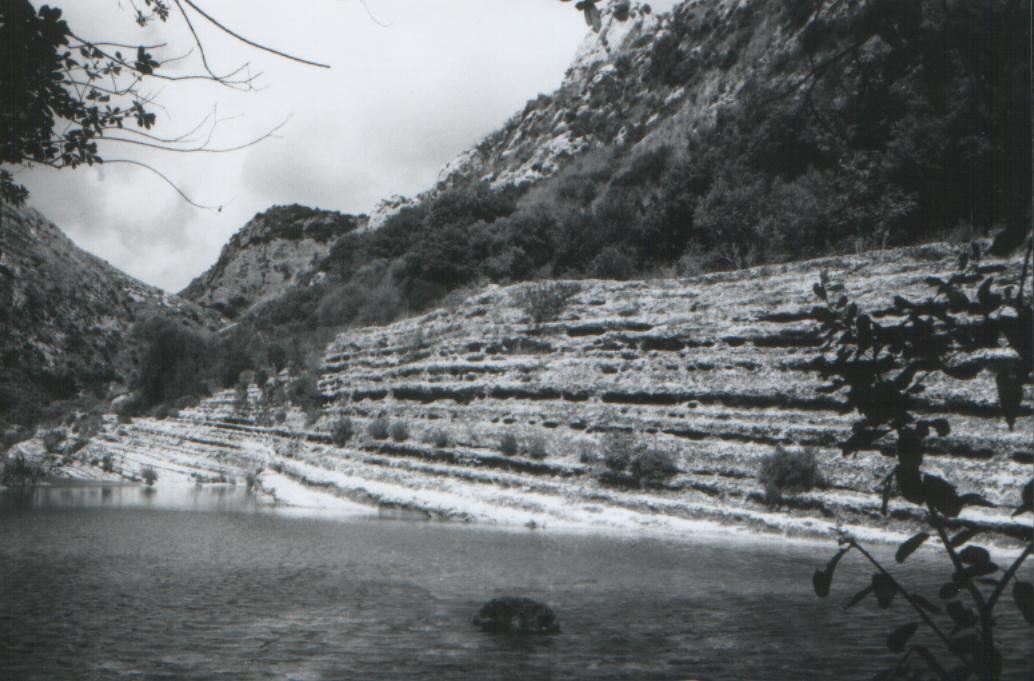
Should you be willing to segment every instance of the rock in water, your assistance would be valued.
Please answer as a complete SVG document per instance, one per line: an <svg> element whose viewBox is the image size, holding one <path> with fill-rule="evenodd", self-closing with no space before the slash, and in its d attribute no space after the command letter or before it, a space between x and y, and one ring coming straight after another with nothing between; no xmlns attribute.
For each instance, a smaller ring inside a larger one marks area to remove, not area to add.
<svg viewBox="0 0 1034 681"><path fill-rule="evenodd" d="M515 597L505 597L494 599L485 604L471 622L487 632L524 635L535 634L558 634L560 630L554 611L546 605L527 598Z"/></svg>

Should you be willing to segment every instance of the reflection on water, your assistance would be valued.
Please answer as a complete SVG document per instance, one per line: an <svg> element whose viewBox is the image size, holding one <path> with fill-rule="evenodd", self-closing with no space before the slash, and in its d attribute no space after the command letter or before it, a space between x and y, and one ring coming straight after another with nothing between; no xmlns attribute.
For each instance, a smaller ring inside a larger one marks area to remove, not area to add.
<svg viewBox="0 0 1034 681"><path fill-rule="evenodd" d="M0 652L3 679L668 679L868 679L885 656L883 639L890 625L909 616L900 608L885 613L866 603L848 616L832 601L820 601L811 593L810 576L819 558L814 547L767 542L762 544L683 543L353 518L337 522L264 513L241 488L164 488L149 493L133 486L53 488L0 496ZM563 632L558 636L521 640L482 634L469 623L482 601L507 593L544 599L558 612ZM868 581L868 573L858 561L845 560L833 589L843 599ZM937 573L920 557L910 577L937 589ZM1029 652L1012 678L1029 678L1034 662ZM1017 627L1010 635L1025 642L1025 631Z"/></svg>
<svg viewBox="0 0 1034 681"><path fill-rule="evenodd" d="M0 509L18 508L22 510L33 509L82 508L145 508L187 511L244 511L255 510L261 507L254 496L241 487L226 485L214 485L198 486L192 485L168 486L153 488L140 485L115 483L108 484L59 483L54 485L25 489L11 489L0 493Z"/></svg>

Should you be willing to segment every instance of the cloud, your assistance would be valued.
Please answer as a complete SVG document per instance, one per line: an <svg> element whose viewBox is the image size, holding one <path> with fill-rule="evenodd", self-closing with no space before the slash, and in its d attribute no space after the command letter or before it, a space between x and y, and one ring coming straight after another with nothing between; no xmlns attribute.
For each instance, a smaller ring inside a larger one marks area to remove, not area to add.
<svg viewBox="0 0 1034 681"><path fill-rule="evenodd" d="M175 83L160 93L159 132L168 136L187 130L216 108L219 119L212 145L230 146L257 138L290 116L279 137L233 154L166 154L111 143L105 154L148 163L167 175L196 202L224 206L221 212L193 209L158 178L144 170L126 165L58 172L35 169L19 173L32 193L30 202L66 231L78 244L146 282L177 292L215 261L224 242L250 218L273 204L298 203L351 212L369 211L379 199L397 193L412 195L432 186L442 166L502 123L528 99L557 88L586 27L570 5L551 0L366 0L367 7L384 26L374 22L358 0L307 0L303 3L256 0L246 3L213 0L206 4L214 16L248 36L266 44L334 66L329 70L306 67L246 48L206 25L198 28L215 69L227 70L249 61L264 90L244 94L208 84ZM73 29L82 34L135 42L159 38L170 43L169 54L181 54L192 46L184 25L173 21L139 31L127 10L116 3L98 9L95 0L65 0L60 3Z"/></svg>

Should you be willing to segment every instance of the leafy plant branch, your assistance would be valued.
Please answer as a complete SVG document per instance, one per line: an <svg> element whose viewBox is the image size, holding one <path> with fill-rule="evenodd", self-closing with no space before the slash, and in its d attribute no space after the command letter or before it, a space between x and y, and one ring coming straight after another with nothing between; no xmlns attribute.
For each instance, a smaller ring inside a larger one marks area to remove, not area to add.
<svg viewBox="0 0 1034 681"><path fill-rule="evenodd" d="M824 272L813 291L826 305L818 309L825 350L818 371L832 382L819 390L843 394L848 408L860 414L841 448L845 456L871 449L895 460L895 468L881 481L884 514L893 494L925 509L925 520L943 547L953 572L938 593L953 627L948 631L934 620L943 609L905 587L869 552L850 536L840 539L843 547L813 579L816 595L827 597L836 565L849 550L858 550L876 570L871 584L848 601L848 609L872 594L881 608L888 608L898 592L921 620L897 627L887 638L887 648L900 655L895 666L876 675L875 679L922 678L921 672L911 667L916 656L940 679L994 681L1002 676L1002 657L996 643L994 610L1004 590L1012 583L1014 600L1026 623L1032 624L1032 586L1017 578L1018 571L1034 548L1034 529L1022 530L1025 546L1004 574L986 548L969 543L978 532L969 526L949 537L949 523L967 507L993 505L979 494L960 494L952 483L922 469L930 436L947 437L952 430L947 418L918 418L926 379L937 373L959 382L976 378L984 367L966 359L968 352L1011 349L1011 359L996 362L999 409L1010 429L1023 412L1023 386L1031 384L1034 361L1030 302L1024 294L1032 248L1027 246L1018 287L1008 274L1008 265L980 263L981 251L975 244L959 258L959 271L946 280L929 276L926 281L936 292L918 303L895 295L893 309L880 317L899 320L881 323L849 301L842 285L831 282ZM905 647L922 624L931 631L959 665L947 670L926 646ZM920 532L899 545L895 559L901 564L931 536L929 532ZM1034 478L1021 488L1014 516L1034 512ZM980 587L992 587L990 596Z"/></svg>

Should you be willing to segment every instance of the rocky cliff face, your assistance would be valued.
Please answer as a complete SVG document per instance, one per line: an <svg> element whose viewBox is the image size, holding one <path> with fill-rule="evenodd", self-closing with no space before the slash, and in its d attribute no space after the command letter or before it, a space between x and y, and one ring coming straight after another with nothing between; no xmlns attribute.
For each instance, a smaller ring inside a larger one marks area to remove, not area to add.
<svg viewBox="0 0 1034 681"><path fill-rule="evenodd" d="M189 327L215 329L222 323L218 315L131 278L100 259L80 249L53 224L36 211L0 206L0 383L0 422L38 408L49 399L70 397L83 388L103 386L112 380L125 384L137 361L138 350L129 331L135 321L145 316L159 313L176 318Z"/></svg>
<svg viewBox="0 0 1034 681"><path fill-rule="evenodd" d="M181 294L185 298L215 309L231 317L236 317L256 303L276 297L311 273L314 264L327 254L336 240L345 234L365 226L366 216L354 216L293 205L274 207L256 216L237 232L224 247L216 264L192 282Z"/></svg>
<svg viewBox="0 0 1034 681"><path fill-rule="evenodd" d="M810 535L831 534L838 525L865 535L910 531L918 512L906 504L892 501L890 516L880 515L877 485L893 461L874 453L841 457L837 443L849 435L852 415L844 413L842 397L818 392L813 284L823 269L864 309L884 320L896 315L886 290L920 298L930 291L923 278L954 270L952 249L931 246L907 252L892 251L677 280L626 283L591 281L570 284L548 318L536 313L537 285L488 288L456 306L385 327L355 330L341 335L327 350L320 386L325 402L318 423L308 426L297 411L271 426L257 388L252 388L246 408L228 391L169 421L141 420L112 428L83 451L84 462L108 455L128 477L145 464L157 466L163 479L214 479L264 467L285 501L344 500L483 522L606 527L686 533L717 524ZM961 521L1014 536L1031 530L1009 517L1032 462L1030 394L1013 432L997 415L993 368L1006 351L984 350L964 360L983 369L974 381L929 382L920 408L928 418L943 416L951 421L951 435L934 440L927 467L959 483L960 491L983 493L995 507L965 510ZM777 446L813 449L828 485L767 506L757 478L760 463ZM607 441L616 437L670 456L673 476L635 482L604 460ZM357 432L347 444L334 445L329 433L347 416ZM377 440L377 420L395 435ZM1002 281L1018 277L1018 266L1007 265Z"/></svg>
<svg viewBox="0 0 1034 681"><path fill-rule="evenodd" d="M789 77L774 66L796 46L793 30L784 20L782 4L733 0L680 2L671 13L654 14L647 3L614 0L605 8L601 30L587 34L559 90L531 101L502 127L442 169L438 189L473 180L487 181L494 187L525 186L553 176L569 162L591 150L653 145L685 140L687 136L713 125L718 109L735 101L748 78Z"/></svg>
<svg viewBox="0 0 1034 681"><path fill-rule="evenodd" d="M796 46L794 30L786 24L781 3L756 3L745 0L693 1L677 4L671 13L655 14L647 3L612 0L604 8L601 30L587 33L559 89L536 97L500 128L442 168L436 186L413 200L393 196L376 209L367 228L375 229L405 206L429 200L445 189L474 182L487 182L494 188L527 187L550 178L587 152L609 152L684 142L688 136L713 125L719 108L733 103L749 77L789 79L793 69L776 68Z"/></svg>

